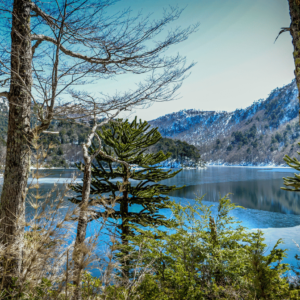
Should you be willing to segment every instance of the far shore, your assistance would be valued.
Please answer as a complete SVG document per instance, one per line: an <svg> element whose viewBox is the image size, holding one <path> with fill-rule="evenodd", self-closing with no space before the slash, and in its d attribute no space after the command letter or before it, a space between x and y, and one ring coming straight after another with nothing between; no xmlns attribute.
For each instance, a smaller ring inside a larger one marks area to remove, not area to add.
<svg viewBox="0 0 300 300"><path fill-rule="evenodd" d="M285 165L269 165L271 164L265 165L235 165L217 164L207 164L206 167L238 167L255 168L265 168L263 169L270 168L270 169L277 168L281 168L292 169L292 170L294 169L290 167Z"/></svg>

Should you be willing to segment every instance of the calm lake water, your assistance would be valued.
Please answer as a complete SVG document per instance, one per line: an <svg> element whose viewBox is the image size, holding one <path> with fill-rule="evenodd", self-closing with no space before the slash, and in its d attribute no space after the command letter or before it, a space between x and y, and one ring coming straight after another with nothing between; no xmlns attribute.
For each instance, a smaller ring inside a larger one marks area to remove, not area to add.
<svg viewBox="0 0 300 300"><path fill-rule="evenodd" d="M270 168L209 166L207 169L195 170L184 170L174 178L164 181L165 184L169 185L186 186L180 190L172 192L171 197L177 201L184 203L192 201L196 198L205 194L203 204L214 205L213 212L216 211L217 202L220 197L228 193L231 193L230 197L234 203L242 206L247 209L236 209L231 214L243 223L242 224L251 230L262 229L265 234L266 242L270 247L274 245L279 238L283 239L285 243L282 247L288 249L288 257L285 261L289 263L295 263L293 258L296 253L300 253L293 240L300 244L300 194L284 191L279 188L283 186L282 177L293 176L293 169L287 168ZM44 191L50 190L54 183L58 183L59 186L69 181L73 173L77 170L51 170L42 172L48 173L48 177L40 179ZM90 230L98 225L95 223L90 225ZM80 175L76 182L81 182ZM167 216L170 212L165 212Z"/></svg>

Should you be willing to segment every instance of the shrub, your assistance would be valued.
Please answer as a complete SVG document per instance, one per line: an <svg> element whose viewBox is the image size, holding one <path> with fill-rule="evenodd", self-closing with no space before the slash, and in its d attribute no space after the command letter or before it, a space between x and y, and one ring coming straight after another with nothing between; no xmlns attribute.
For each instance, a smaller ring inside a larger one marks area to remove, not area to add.
<svg viewBox="0 0 300 300"><path fill-rule="evenodd" d="M277 249L282 240L279 240L267 256L263 255L266 250L262 232L249 232L230 216L230 211L237 208L226 195L219 202L216 215L212 215L211 206L202 205L201 199L196 199L195 204L183 206L174 202L172 210L177 226L170 232L156 230L152 233L145 233L144 262L145 266L151 263L155 273L147 275L138 290L141 299L218 299L287 299L288 293L288 281L281 275L288 270L287 265L281 263L282 258L285 257L285 250ZM258 294L260 298L256 298Z"/></svg>

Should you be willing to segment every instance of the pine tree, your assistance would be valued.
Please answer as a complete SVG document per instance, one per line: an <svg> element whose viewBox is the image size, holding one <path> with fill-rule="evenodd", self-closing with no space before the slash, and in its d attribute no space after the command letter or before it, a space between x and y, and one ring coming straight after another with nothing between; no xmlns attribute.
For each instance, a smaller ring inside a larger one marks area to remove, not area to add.
<svg viewBox="0 0 300 300"><path fill-rule="evenodd" d="M118 232L123 248L122 252L124 256L128 255L129 243L130 237L137 234L136 227L145 227L149 226L153 227L163 226L170 227L173 223L160 213L161 209L169 208L171 203L167 194L172 191L179 189L175 186L168 186L157 182L171 178L178 174L181 170L174 171L161 169L159 165L170 157L171 153L164 154L162 151L155 153L147 153L148 148L155 144L161 139L161 135L156 128L150 129L150 125L145 121L138 121L136 117L132 122L119 120L118 122L111 122L108 126L98 133L105 145L104 150L105 153L129 164L128 168L123 164L116 165L111 160L100 154L96 155L96 161L93 165L92 170L92 174L91 195L100 196L106 195L106 199L100 199L90 198L90 205L100 204L105 209L100 211L94 211L91 220L104 217L110 219L110 224L117 225ZM81 204L82 185L76 184L71 188L80 195L76 198L71 199L72 203ZM81 170L84 168L83 163L76 166ZM137 184L133 184L129 179L137 181ZM136 212L136 204L141 208ZM92 147L91 152L95 151L95 147ZM121 179L121 181L112 181L115 179Z"/></svg>
<svg viewBox="0 0 300 300"><path fill-rule="evenodd" d="M287 177L283 178L285 187L287 188L281 188L284 190L296 192L299 192L300 190L300 174L296 174L295 172L294 177ZM294 157L292 158L287 155L284 156L284 161L286 162L288 166L298 171L300 171L300 161L296 158ZM299 154L300 156L300 152L296 152ZM300 146L300 143L297 144Z"/></svg>
<svg viewBox="0 0 300 300"><path fill-rule="evenodd" d="M191 300L208 299L212 300L229 299L262 300L289 299L289 284L285 273L290 269L280 261L286 256L286 250L277 247L283 242L279 239L268 255L262 231L253 232L244 227L232 216L231 211L238 207L226 196L219 199L216 213L212 210L212 206L208 206L201 202L203 198L197 199L191 204L182 205L178 203L174 203L172 210L176 225L172 231L160 233L157 229L146 236L136 236L136 244L140 245L142 239L145 245L143 252L145 268L151 263L155 273L146 275L144 280L138 288L140 299L154 300L159 299L169 299L176 300L187 299ZM163 238L157 239L153 238L152 233L161 234ZM297 295L296 291L292 294Z"/></svg>
<svg viewBox="0 0 300 300"><path fill-rule="evenodd" d="M271 249L270 254L266 255L266 249L267 245L263 243L265 239L262 232L259 230L251 234L250 245L247 247L250 253L250 267L248 271L248 275L251 279L252 283L252 287L250 290L254 299L287 299L289 291L289 284L287 278L283 276L289 269L287 264L282 263L282 259L286 257L286 249L281 249L277 247L284 242L280 239L276 242L275 246Z"/></svg>

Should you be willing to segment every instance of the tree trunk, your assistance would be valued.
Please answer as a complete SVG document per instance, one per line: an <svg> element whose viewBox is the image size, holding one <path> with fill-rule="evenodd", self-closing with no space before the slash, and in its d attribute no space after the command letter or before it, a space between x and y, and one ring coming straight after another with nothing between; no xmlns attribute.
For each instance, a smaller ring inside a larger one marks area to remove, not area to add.
<svg viewBox="0 0 300 300"><path fill-rule="evenodd" d="M293 57L294 55L295 70L294 72L299 93L298 94L298 98L300 103L300 0L288 0L289 4L290 13L291 21L290 28L290 32L292 37L292 41L294 48ZM300 122L300 117L299 119L299 124Z"/></svg>
<svg viewBox="0 0 300 300"><path fill-rule="evenodd" d="M124 279L128 279L129 277L129 262L128 257L129 253L127 248L128 244L128 240L129 230L127 217L128 215L128 193L129 192L125 191L123 193L123 197L121 205L122 207L122 220L121 229L122 233L121 237L123 249L122 250L122 275Z"/></svg>
<svg viewBox="0 0 300 300"><path fill-rule="evenodd" d="M83 183L82 194L82 200L80 208L80 212L78 222L76 239L75 241L73 258L74 262L75 282L76 288L74 293L73 300L82 300L81 281L81 274L83 267L83 263L84 257L86 253L86 248L84 244L85 239L86 235L86 231L88 222L88 216L87 212L90 195L91 179L92 179L91 174L91 157L85 158L84 159L85 163Z"/></svg>
<svg viewBox="0 0 300 300"><path fill-rule="evenodd" d="M126 177L123 177L123 195L121 204L120 204L122 220L121 229L122 233L121 234L122 246L124 247L122 250L122 262L121 260L122 268L122 276L126 281L129 277L129 273L130 269L129 267L130 261L128 257L129 256L129 252L127 248L129 243L128 242L129 233L128 220L128 210L129 206L128 201L128 194L129 172L128 168L124 167L126 171Z"/></svg>
<svg viewBox="0 0 300 300"><path fill-rule="evenodd" d="M22 252L24 232L25 210L25 205L26 191L30 159L29 139L30 127L30 114L31 98L30 94L32 83L31 61L32 59L30 21L30 0L15 0L13 6L12 26L11 37L11 76L10 89L8 98L9 102L9 115L7 141L6 162L3 187L1 196L0 225L0 243L9 246L16 244L16 252L9 251L11 258L8 265L10 276L18 276L21 269ZM6 287L10 286L6 276ZM2 263L7 266L7 261Z"/></svg>

